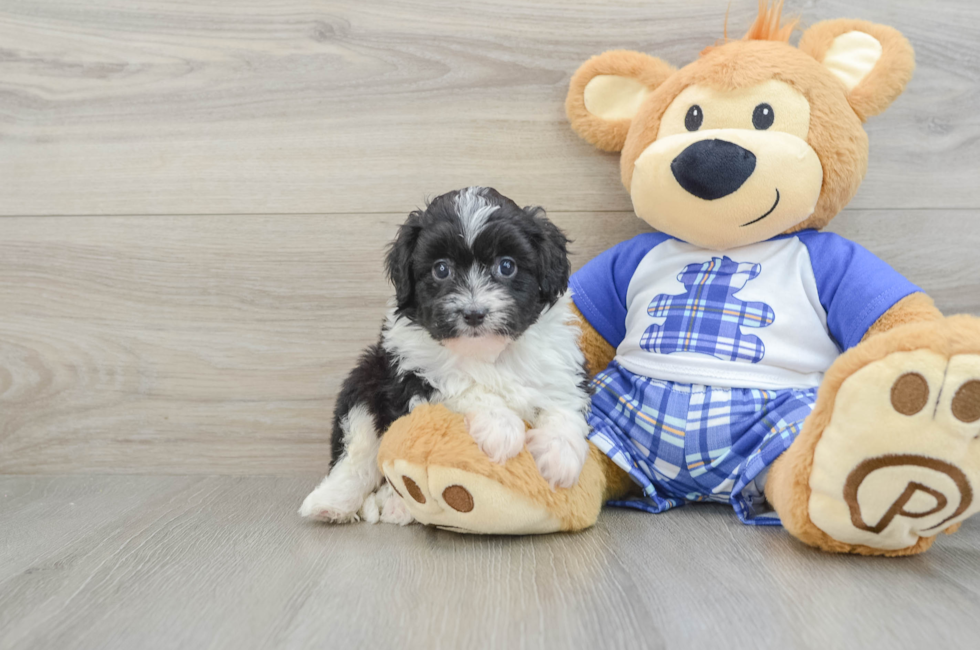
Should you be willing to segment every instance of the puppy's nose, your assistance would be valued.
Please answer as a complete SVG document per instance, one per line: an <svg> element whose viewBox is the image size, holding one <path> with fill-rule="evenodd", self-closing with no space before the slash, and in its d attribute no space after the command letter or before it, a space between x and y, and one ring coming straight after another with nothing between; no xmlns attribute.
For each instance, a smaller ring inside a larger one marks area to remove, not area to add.
<svg viewBox="0 0 980 650"><path fill-rule="evenodd" d="M733 193L740 188L752 174L756 165L756 157L752 152L736 144L723 140L714 139L695 142L682 151L671 163L672 173L681 187L694 196L706 200L715 200Z"/></svg>
<svg viewBox="0 0 980 650"><path fill-rule="evenodd" d="M487 308L468 308L463 311L463 318L467 325L475 327L482 324L488 312Z"/></svg>

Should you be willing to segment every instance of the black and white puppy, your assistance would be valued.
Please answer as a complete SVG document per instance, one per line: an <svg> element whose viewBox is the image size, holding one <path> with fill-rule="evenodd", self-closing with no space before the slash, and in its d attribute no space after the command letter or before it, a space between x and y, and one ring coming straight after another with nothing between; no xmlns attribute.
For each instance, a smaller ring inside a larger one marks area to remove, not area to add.
<svg viewBox="0 0 980 650"><path fill-rule="evenodd" d="M334 411L331 471L302 504L300 515L337 523L359 519L405 524L413 520L401 500L383 480L376 458L381 436L394 420L410 412L418 403L437 402L465 415L471 436L494 462L503 463L527 446L544 478L555 488L574 485L588 454L586 412L589 403L583 357L578 344L579 331L566 294L570 270L564 234L536 207L523 208L491 188L472 187L445 194L431 201L425 210L413 212L401 227L387 254L387 273L396 291L395 302L385 321L378 344L368 349L344 384ZM533 425L526 432L524 420Z"/></svg>

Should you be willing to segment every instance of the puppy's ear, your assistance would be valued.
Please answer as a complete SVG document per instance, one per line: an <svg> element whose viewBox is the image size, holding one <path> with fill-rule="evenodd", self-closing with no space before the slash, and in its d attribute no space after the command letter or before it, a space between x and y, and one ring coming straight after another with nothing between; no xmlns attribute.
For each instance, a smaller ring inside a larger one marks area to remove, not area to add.
<svg viewBox="0 0 980 650"><path fill-rule="evenodd" d="M567 245L569 241L563 232L546 218L544 209L540 207L525 207L524 212L536 224L539 236L535 239L539 259L538 264L538 280L542 300L552 306L567 289L570 273L570 265L567 254Z"/></svg>
<svg viewBox="0 0 980 650"><path fill-rule="evenodd" d="M397 306L399 310L408 306L413 299L415 279L413 269L413 257L418 238L422 228L422 211L418 210L411 213L405 223L400 226L395 238L389 246L386 258L386 272L389 280L395 288Z"/></svg>
<svg viewBox="0 0 980 650"><path fill-rule="evenodd" d="M843 82L847 92L847 101L862 120L883 112L903 91L911 78L915 65L913 49L905 37L893 28L864 21L843 19L820 22L805 31L798 46L800 50L812 56Z"/></svg>
<svg viewBox="0 0 980 650"><path fill-rule="evenodd" d="M645 98L675 71L673 67L661 60L639 52L618 50L603 53L592 58L582 65L572 77L566 100L566 114L573 128L581 137L604 151L616 152L622 149L633 118Z"/></svg>

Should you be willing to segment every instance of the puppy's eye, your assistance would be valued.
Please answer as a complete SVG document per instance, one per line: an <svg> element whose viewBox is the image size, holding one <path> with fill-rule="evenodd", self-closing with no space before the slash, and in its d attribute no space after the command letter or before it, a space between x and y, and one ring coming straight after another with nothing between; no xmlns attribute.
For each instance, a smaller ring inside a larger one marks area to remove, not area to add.
<svg viewBox="0 0 980 650"><path fill-rule="evenodd" d="M771 127L774 121L774 112L771 106L765 102L756 106L753 113L752 119L754 127L758 130L765 130Z"/></svg>
<svg viewBox="0 0 980 650"><path fill-rule="evenodd" d="M685 126L688 131L697 131L701 126L703 122L703 111L699 105L694 105L689 108L685 117Z"/></svg>
<svg viewBox="0 0 980 650"><path fill-rule="evenodd" d="M496 270L499 275L506 278L512 277L517 271L517 264L512 258L504 257L499 260L497 264Z"/></svg>
<svg viewBox="0 0 980 650"><path fill-rule="evenodd" d="M432 268L432 274L435 279L440 281L448 279L453 271L447 261L443 260L440 260L435 262Z"/></svg>

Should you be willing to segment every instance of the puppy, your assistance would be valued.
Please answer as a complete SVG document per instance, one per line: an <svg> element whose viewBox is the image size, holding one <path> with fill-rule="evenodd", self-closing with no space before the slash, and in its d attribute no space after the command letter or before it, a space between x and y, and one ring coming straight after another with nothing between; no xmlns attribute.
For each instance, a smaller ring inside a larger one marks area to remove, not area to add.
<svg viewBox="0 0 980 650"><path fill-rule="evenodd" d="M481 449L496 463L503 463L527 446L541 473L552 487L569 487L576 482L588 452L586 413L589 404L584 359L578 344L579 331L566 293L570 271L564 234L536 207L522 208L491 188L471 187L436 197L424 211L414 211L400 228L386 256L387 274L395 289L395 305L384 322L378 344L369 348L344 384L336 404L332 436L332 460L329 474L305 500L299 512L302 516L337 523L359 519L405 524L413 520L402 502L383 478L376 461L380 438L392 422L423 402L441 403L465 416L469 431Z"/></svg>

